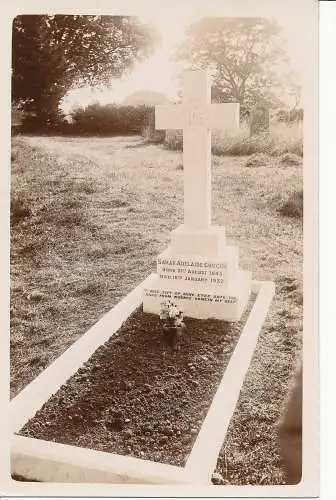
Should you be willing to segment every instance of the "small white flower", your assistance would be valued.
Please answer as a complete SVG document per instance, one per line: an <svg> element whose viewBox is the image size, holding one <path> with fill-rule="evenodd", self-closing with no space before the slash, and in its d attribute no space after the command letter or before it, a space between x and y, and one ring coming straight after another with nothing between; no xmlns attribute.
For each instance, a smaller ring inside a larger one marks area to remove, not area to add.
<svg viewBox="0 0 336 500"><path fill-rule="evenodd" d="M179 312L178 308L176 306L172 306L169 311L169 317L172 318L176 318L174 317L178 316Z"/></svg>

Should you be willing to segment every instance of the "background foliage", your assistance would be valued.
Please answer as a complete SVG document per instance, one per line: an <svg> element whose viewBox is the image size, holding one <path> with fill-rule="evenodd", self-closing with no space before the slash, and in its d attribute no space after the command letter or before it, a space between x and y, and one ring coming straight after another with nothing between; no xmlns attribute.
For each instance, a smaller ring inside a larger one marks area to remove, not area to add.
<svg viewBox="0 0 336 500"><path fill-rule="evenodd" d="M282 105L281 96L284 85L288 86L290 93L300 93L300 88L294 80L292 75L282 71L286 67L287 57L286 51L282 47L282 41L280 37L281 27L274 21L263 18L205 18L189 27L186 40L177 51L176 59L185 62L190 69L201 69L208 68L213 76L212 93L212 99L219 102L239 102L243 109L249 110L257 104L278 107Z"/></svg>
<svg viewBox="0 0 336 500"><path fill-rule="evenodd" d="M37 121L52 124L58 121L61 117L59 106L60 101L71 88L86 85L97 86L110 84L111 80L119 77L133 66L134 62L142 59L149 54L158 40L158 36L152 27L141 25L135 18L116 16L22 15L16 17L13 22L12 57L12 100L22 106L24 110L34 112Z"/></svg>

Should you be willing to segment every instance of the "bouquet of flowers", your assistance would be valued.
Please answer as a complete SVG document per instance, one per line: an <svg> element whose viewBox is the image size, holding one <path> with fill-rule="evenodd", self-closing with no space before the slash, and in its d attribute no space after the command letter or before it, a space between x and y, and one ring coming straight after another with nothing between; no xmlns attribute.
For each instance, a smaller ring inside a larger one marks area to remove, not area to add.
<svg viewBox="0 0 336 500"><path fill-rule="evenodd" d="M168 300L161 303L160 316L160 320L163 326L164 335L167 342L175 348L175 347L185 328L185 324L183 320L183 309L171 300Z"/></svg>

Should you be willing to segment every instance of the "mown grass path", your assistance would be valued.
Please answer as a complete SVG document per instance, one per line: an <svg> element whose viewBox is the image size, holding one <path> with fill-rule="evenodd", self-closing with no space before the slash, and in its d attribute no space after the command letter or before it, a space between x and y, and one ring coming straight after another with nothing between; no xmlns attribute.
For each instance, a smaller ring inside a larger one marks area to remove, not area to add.
<svg viewBox="0 0 336 500"><path fill-rule="evenodd" d="M16 137L13 142L12 165L12 198L27 208L26 215L12 217L11 246L11 383L12 396L17 393L125 295L155 269L155 258L168 244L170 231L182 221L183 174L181 153L169 151L160 146L142 145L138 137L90 138L35 137ZM241 266L252 271L255 279L273 279L276 283L276 296L269 313L225 443L216 468L230 484L280 484L284 479L280 466L275 423L280 415L288 389L295 361L301 347L302 311L302 220L282 217L277 212L278 204L302 186L302 168L294 166L245 167L246 157L213 157L213 223L226 226L228 240L239 245Z"/></svg>

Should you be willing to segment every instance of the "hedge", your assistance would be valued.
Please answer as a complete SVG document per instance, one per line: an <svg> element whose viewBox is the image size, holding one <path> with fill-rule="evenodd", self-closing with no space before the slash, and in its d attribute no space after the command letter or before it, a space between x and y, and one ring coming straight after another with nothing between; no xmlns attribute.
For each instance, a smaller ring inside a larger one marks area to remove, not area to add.
<svg viewBox="0 0 336 500"><path fill-rule="evenodd" d="M24 119L20 131L24 133L43 133L48 134L113 136L122 135L143 135L149 138L154 134L154 106L141 105L139 106L125 106L113 104L101 105L96 103L88 105L86 108L77 108L71 114L71 121L70 123L60 114L52 120L47 120L34 116L29 116Z"/></svg>
<svg viewBox="0 0 336 500"><path fill-rule="evenodd" d="M90 104L84 109L80 108L71 113L72 121L72 128L75 133L93 135L127 135L142 134L145 128L149 125L151 113L153 113L153 107L143 105L139 106L120 106L113 104L109 104L104 106L99 104Z"/></svg>

